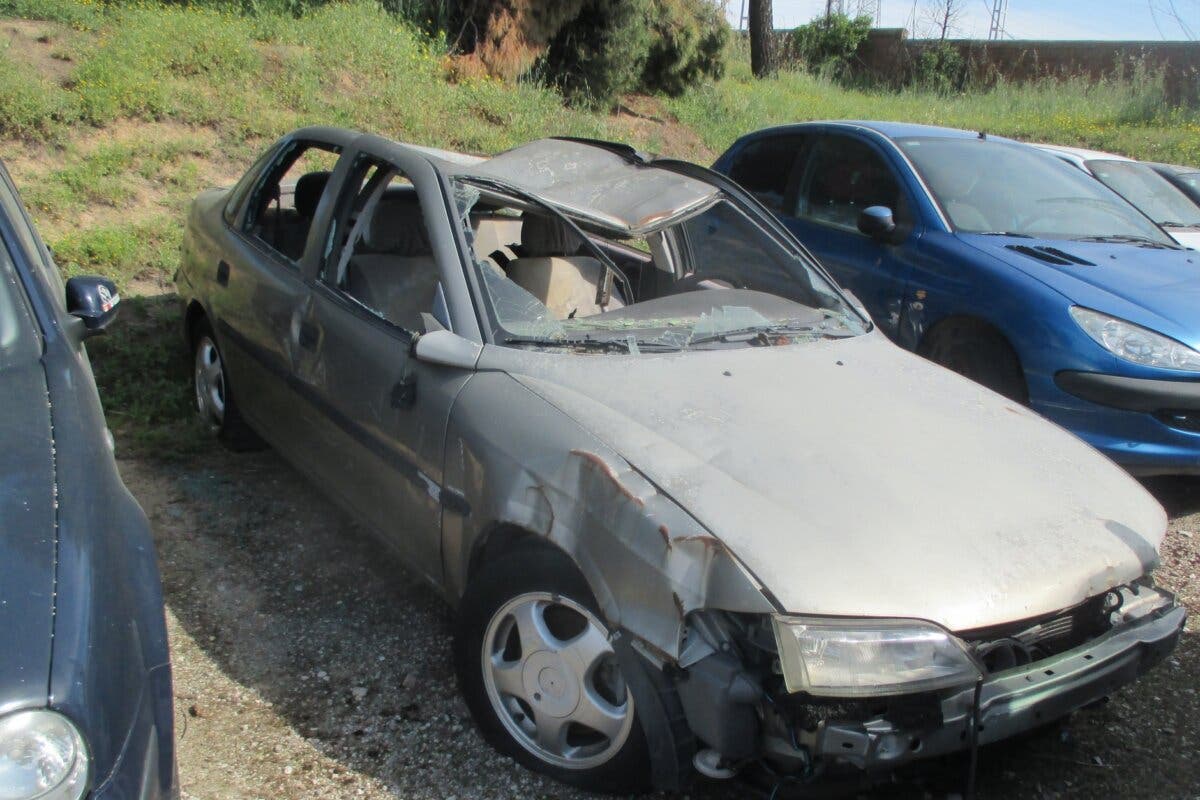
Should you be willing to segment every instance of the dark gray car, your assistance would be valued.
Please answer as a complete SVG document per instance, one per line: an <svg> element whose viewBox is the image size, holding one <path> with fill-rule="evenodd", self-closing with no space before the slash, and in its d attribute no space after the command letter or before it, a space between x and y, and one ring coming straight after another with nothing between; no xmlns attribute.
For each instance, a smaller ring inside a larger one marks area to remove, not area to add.
<svg viewBox="0 0 1200 800"><path fill-rule="evenodd" d="M276 142L234 188L204 192L191 205L178 280L192 350L197 408L215 433L237 447L263 439L390 545L458 610L454 660L466 701L488 741L525 765L577 785L610 791L683 786L692 772L728 778L744 767L786 782L846 771L878 773L911 760L963 750L976 740L996 741L1070 713L1132 680L1172 650L1185 616L1171 597L1147 582L1166 523L1161 507L1117 466L1032 412L892 345L780 224L732 182L696 165L647 157L620 145L559 139L536 141L486 160L317 127Z"/></svg>
<svg viewBox="0 0 1200 800"><path fill-rule="evenodd" d="M0 456L0 750L0 797L15 800L78 800L86 795L97 800L153 800L177 796L170 666L159 576L147 519L119 477L84 342L112 322L120 300L112 283L102 278L76 277L64 284L22 207L7 172L0 166Z"/></svg>

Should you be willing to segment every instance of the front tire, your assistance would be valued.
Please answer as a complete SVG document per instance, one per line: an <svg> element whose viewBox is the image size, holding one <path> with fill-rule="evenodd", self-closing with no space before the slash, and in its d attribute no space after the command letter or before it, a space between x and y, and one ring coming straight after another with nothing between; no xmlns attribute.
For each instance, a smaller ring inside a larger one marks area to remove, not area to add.
<svg viewBox="0 0 1200 800"><path fill-rule="evenodd" d="M1028 393L1023 371L1015 352L1003 336L988 326L967 319L946 321L933 332L933 338L924 353L929 359L966 377L1008 398L1024 405L1028 405Z"/></svg>
<svg viewBox="0 0 1200 800"><path fill-rule="evenodd" d="M585 790L608 793L640 792L650 788L650 767L648 750L631 690L626 683L595 600L573 563L563 554L541 549L517 551L487 564L472 580L461 605L455 641L455 659L459 682L469 708L488 744L530 769Z"/></svg>
<svg viewBox="0 0 1200 800"><path fill-rule="evenodd" d="M265 446L262 440L245 422L235 401L223 358L210 326L205 322L199 322L193 336L193 375L194 395L197 411L206 427L225 445L236 452L260 449Z"/></svg>

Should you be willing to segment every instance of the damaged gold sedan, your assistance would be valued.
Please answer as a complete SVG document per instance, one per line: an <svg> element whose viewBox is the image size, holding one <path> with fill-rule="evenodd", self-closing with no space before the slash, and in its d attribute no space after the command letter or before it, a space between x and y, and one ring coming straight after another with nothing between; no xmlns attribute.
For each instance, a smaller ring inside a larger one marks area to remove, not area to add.
<svg viewBox="0 0 1200 800"><path fill-rule="evenodd" d="M882 773L913 760L974 748L1063 717L1128 683L1171 651L1184 623L1183 609L1149 581L1166 521L1161 508L1119 468L1073 437L1005 399L891 345L798 242L737 185L702 168L595 141L544 139L486 160L329 128L309 128L283 138L233 187L199 195L191 209L177 282L193 356L197 408L214 433L236 448L267 442L391 546L458 609L455 662L469 707L490 743L531 768L593 790L681 789L699 772L715 779L753 772L787 784Z"/></svg>

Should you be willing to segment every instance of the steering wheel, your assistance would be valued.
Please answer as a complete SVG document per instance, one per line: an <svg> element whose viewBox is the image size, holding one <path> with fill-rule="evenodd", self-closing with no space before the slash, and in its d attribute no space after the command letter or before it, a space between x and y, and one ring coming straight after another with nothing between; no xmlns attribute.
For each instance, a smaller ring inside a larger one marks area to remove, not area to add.
<svg viewBox="0 0 1200 800"><path fill-rule="evenodd" d="M1123 219L1121 212L1110 204L1102 200L1091 198L1063 197L1040 198L1035 202L1039 205L1046 204L1055 204L1060 206L1068 203L1076 205L1083 204L1092 209L1105 212L1119 219ZM1013 228L1019 231L1024 228L1026 223L1038 220L1064 218L1074 218L1076 213L1069 208L1060 207L1044 214L1033 212L1022 215L1014 220Z"/></svg>

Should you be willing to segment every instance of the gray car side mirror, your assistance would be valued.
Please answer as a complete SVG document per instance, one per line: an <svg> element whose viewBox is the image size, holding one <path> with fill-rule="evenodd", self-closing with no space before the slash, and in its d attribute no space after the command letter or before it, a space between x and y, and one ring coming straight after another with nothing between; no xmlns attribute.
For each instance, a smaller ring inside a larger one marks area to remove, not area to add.
<svg viewBox="0 0 1200 800"><path fill-rule="evenodd" d="M479 344L468 340L447 330L434 330L416 337L413 347L413 353L416 358L423 362L469 370L474 370L483 347Z"/></svg>

